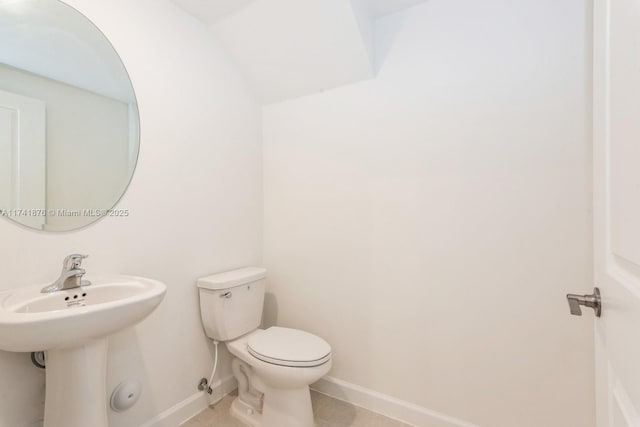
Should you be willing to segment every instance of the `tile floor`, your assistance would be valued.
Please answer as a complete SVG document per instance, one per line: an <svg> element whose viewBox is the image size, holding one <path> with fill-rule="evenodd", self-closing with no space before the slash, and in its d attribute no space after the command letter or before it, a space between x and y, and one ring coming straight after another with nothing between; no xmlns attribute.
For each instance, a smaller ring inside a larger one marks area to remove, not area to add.
<svg viewBox="0 0 640 427"><path fill-rule="evenodd" d="M311 395L315 421L317 427L412 427L409 425L383 416L367 410L313 391ZM230 406L236 395L233 393L226 396L217 404L206 409L180 426L182 427L246 427L230 415Z"/></svg>

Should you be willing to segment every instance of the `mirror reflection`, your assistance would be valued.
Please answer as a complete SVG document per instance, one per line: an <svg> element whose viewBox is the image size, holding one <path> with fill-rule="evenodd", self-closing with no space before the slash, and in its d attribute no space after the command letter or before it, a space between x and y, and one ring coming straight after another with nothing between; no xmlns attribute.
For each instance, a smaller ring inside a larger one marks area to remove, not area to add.
<svg viewBox="0 0 640 427"><path fill-rule="evenodd" d="M0 124L0 214L28 227L48 231L65 231L80 228L104 216L127 216L126 209L112 209L127 188L136 164L139 145L139 125L137 104L131 82L119 56L99 29L81 13L58 0L0 0Z"/></svg>

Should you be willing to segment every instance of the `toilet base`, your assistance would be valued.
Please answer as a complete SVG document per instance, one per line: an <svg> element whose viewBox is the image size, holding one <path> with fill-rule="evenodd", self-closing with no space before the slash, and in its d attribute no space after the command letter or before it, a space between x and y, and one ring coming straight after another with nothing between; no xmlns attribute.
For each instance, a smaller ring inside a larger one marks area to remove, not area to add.
<svg viewBox="0 0 640 427"><path fill-rule="evenodd" d="M249 405L241 401L239 397L235 398L231 406L231 415L249 427L315 427L314 421L309 388L305 387L297 389L273 389L265 390L263 408L262 414L256 411Z"/></svg>
<svg viewBox="0 0 640 427"><path fill-rule="evenodd" d="M253 409L252 407L241 401L239 397L236 397L232 403L230 411L231 411L232 416L240 421L245 425L249 427L261 427L261 414Z"/></svg>
<svg viewBox="0 0 640 427"><path fill-rule="evenodd" d="M262 427L314 427L313 414L309 386L296 389L281 389L271 388L264 391L264 399L262 417Z"/></svg>

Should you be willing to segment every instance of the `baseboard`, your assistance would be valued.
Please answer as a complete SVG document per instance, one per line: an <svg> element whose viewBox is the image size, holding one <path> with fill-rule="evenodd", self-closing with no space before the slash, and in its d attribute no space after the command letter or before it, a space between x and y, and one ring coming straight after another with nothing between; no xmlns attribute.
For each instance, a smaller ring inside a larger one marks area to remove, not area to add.
<svg viewBox="0 0 640 427"><path fill-rule="evenodd" d="M398 399L339 379L327 376L310 386L315 391L369 410L380 414L415 426L424 427L478 427L477 425L431 410L427 408Z"/></svg>
<svg viewBox="0 0 640 427"><path fill-rule="evenodd" d="M479 427L472 423L457 419L448 415L414 404L335 378L327 376L310 386L315 391L369 410L399 421L419 427ZM203 392L197 392L146 422L140 427L177 427L210 405L220 400L226 395L237 388L237 382L232 375L215 383L213 396L210 396Z"/></svg>
<svg viewBox="0 0 640 427"><path fill-rule="evenodd" d="M175 427L180 425L207 407L223 398L224 396L237 388L237 382L233 376L230 376L214 383L214 391L211 396L204 392L197 392L146 422L140 427Z"/></svg>

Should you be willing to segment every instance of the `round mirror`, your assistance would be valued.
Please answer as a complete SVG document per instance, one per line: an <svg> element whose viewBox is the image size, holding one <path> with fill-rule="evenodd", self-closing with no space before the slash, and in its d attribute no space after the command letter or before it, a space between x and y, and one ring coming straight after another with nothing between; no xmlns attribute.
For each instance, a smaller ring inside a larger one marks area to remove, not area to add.
<svg viewBox="0 0 640 427"><path fill-rule="evenodd" d="M127 72L119 56L102 32L82 14L59 0L0 0L0 135L0 215L31 228L49 231L66 231L83 227L105 216L128 216L128 210L113 208L126 190L137 162L139 143L139 116L134 92Z"/></svg>

